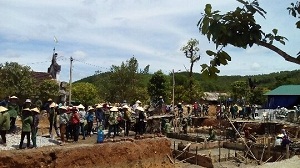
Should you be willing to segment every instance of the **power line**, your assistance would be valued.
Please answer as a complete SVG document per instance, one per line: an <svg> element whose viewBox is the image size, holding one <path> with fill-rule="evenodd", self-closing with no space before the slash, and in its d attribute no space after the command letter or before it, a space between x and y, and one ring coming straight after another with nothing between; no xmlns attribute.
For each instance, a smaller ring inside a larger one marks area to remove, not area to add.
<svg viewBox="0 0 300 168"><path fill-rule="evenodd" d="M75 61L91 66L96 67L102 69L110 70L110 68L108 68L96 65L82 61L83 60L74 59Z"/></svg>

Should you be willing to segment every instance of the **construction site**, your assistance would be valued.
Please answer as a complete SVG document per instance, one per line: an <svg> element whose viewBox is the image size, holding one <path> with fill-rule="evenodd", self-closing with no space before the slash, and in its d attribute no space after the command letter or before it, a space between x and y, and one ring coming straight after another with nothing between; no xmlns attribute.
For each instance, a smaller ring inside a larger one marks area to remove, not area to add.
<svg viewBox="0 0 300 168"><path fill-rule="evenodd" d="M260 109L255 115L255 119L240 119L242 118L233 119L226 116L222 119L216 119L216 117L211 117L207 116L203 117L192 117L192 126L188 130L188 134L177 133L181 131L179 129L178 132L168 134L173 146L172 148L174 160L173 164L187 162L191 164L186 166L197 165L204 167L265 167L271 163L274 166L282 167L280 162L284 161L288 163L291 158L298 161L298 156L300 153L299 146L300 144L298 139L300 129L298 123L299 114L292 110L286 112L285 117L279 116L279 111L266 109ZM290 143L283 146L281 142L278 145L278 140L282 141L282 135L283 131L289 137ZM215 132L216 136L214 140L208 140L209 135L212 128ZM209 111L213 113L214 109ZM244 133L246 129L248 133ZM244 134L249 134L248 136Z"/></svg>
<svg viewBox="0 0 300 168"><path fill-rule="evenodd" d="M192 117L192 124L188 128L187 134L182 133L182 128L176 127L169 133L165 136L156 134L146 134L141 137L122 137L122 136L112 139L106 139L104 143L96 144L94 136L89 138L76 144L70 143L63 147L58 145L41 147L40 148L24 150L11 150L1 151L0 160L0 167L192 167L206 167L210 168L217 167L263 167L269 164L279 164L283 161L289 162L289 160L297 161L299 153L299 128L297 123L296 114L291 112L294 116L288 115L289 118L278 120L270 110L267 117L265 111L261 111L258 115L256 120L229 119L231 118L217 119L213 116L197 117ZM284 147L275 145L276 138L284 128L291 138L292 142ZM255 142L246 138L242 130L249 127L250 134L255 138ZM215 130L216 136L214 140L206 140L212 127ZM47 129L47 120L43 120L40 136L43 136L43 130ZM213 113L213 108L209 113Z"/></svg>

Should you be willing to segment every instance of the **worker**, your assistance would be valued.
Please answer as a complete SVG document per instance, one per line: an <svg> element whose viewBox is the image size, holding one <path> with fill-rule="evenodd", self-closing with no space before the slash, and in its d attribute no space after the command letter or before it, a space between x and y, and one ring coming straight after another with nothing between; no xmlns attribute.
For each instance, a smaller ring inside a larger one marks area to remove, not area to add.
<svg viewBox="0 0 300 168"><path fill-rule="evenodd" d="M248 141L249 140L255 143L256 143L256 138L252 135L250 134L250 130L252 130L252 128L250 127L246 127L244 130L245 140Z"/></svg>
<svg viewBox="0 0 300 168"><path fill-rule="evenodd" d="M213 127L210 127L209 130L209 138L208 136L207 141L215 141L216 139L215 131L214 131Z"/></svg>

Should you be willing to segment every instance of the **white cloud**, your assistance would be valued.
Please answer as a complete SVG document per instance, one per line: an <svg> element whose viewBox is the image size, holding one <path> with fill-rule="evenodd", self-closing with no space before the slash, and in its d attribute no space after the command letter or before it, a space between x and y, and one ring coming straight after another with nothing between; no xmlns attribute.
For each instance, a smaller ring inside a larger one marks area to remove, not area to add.
<svg viewBox="0 0 300 168"><path fill-rule="evenodd" d="M85 52L81 51L78 50L78 51L73 52L72 57L75 59L81 60L85 60L87 58L87 54Z"/></svg>
<svg viewBox="0 0 300 168"><path fill-rule="evenodd" d="M260 66L261 67L259 63L255 62L251 65L250 69L254 71L256 71L260 70Z"/></svg>
<svg viewBox="0 0 300 168"><path fill-rule="evenodd" d="M73 1L59 0L48 1L22 0L11 0L9 1L0 1L0 57L3 61L17 61L23 64L30 65L34 70L42 71L47 69L51 60L54 34L59 40L56 49L59 56L58 62L62 65L61 79L68 80L69 72L69 58L72 56L84 62L74 62L74 79L76 80L87 75L91 75L97 70L106 71L112 64L119 65L134 55L139 61L141 68L149 64L152 72L161 69L165 72L175 69L184 69L184 65L189 67L189 62L179 50L191 37L199 40L201 59L195 67L195 71L200 71L200 64L209 62L210 58L205 54L205 50L215 48L214 44L209 44L206 37L201 35L196 25L201 16L206 3L211 3L214 10L219 9L223 12L235 8L239 3L235 0L220 1L216 0L189 1L175 0L154 1L132 0L125 1L119 0L77 0ZM260 47L255 47L246 50L226 47L226 51L231 54L232 60L228 65L220 68L222 74L249 74L271 72L279 70L296 68L298 66L285 61L275 53ZM265 30L270 31L274 28L279 28L279 33L289 38L286 46L277 45L292 54L296 54L299 49L299 30L289 28L294 26L295 22L292 17L288 15L286 8L293 0L282 1L275 0L270 3L264 1L260 2L262 6L268 12L266 20L258 17ZM255 62L261 66L253 69ZM42 62L46 63L31 64L35 62Z"/></svg>

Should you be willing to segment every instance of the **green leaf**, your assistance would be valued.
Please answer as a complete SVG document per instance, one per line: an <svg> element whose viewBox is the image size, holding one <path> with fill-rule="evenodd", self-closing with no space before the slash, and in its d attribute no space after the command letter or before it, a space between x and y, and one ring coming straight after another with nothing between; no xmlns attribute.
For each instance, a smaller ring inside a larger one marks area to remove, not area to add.
<svg viewBox="0 0 300 168"><path fill-rule="evenodd" d="M279 42L284 45L285 45L285 41L281 40Z"/></svg>
<svg viewBox="0 0 300 168"><path fill-rule="evenodd" d="M204 35L208 33L209 25L209 18L208 17L204 17L203 20L201 30L202 28L202 34L204 34Z"/></svg>
<svg viewBox="0 0 300 168"><path fill-rule="evenodd" d="M272 32L275 34L273 35L277 35L278 30L277 29L273 29Z"/></svg>
<svg viewBox="0 0 300 168"><path fill-rule="evenodd" d="M248 2L241 0L236 0L239 2L245 5L249 3Z"/></svg>
<svg viewBox="0 0 300 168"><path fill-rule="evenodd" d="M216 53L210 50L207 50L206 53L210 56L216 55Z"/></svg>
<svg viewBox="0 0 300 168"><path fill-rule="evenodd" d="M207 15L211 15L211 11L212 7L211 4L206 4L205 11L206 16Z"/></svg>
<svg viewBox="0 0 300 168"><path fill-rule="evenodd" d="M223 51L222 52L224 57L227 61L231 61L231 57L230 56L227 52Z"/></svg>
<svg viewBox="0 0 300 168"><path fill-rule="evenodd" d="M280 36L276 36L274 37L276 41L279 41L283 38Z"/></svg>
<svg viewBox="0 0 300 168"><path fill-rule="evenodd" d="M297 28L300 29L300 22L299 20L296 24Z"/></svg>

